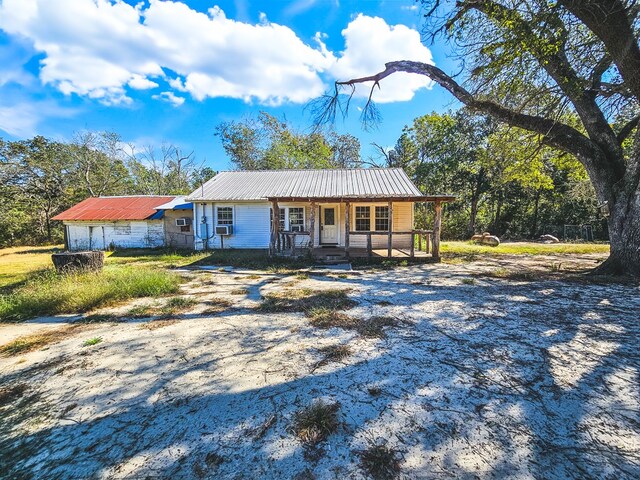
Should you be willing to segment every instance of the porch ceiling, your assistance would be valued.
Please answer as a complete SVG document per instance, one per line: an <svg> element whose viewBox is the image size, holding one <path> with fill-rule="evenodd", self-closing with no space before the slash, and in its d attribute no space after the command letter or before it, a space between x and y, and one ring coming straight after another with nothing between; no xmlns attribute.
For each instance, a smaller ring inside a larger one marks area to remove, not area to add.
<svg viewBox="0 0 640 480"><path fill-rule="evenodd" d="M302 197L298 196L282 197L267 197L270 202L305 202L328 203L342 203L346 202L361 203L386 201L397 202L452 202L457 198L453 195L425 195L423 196L411 196L391 197L387 196L381 197L373 196L343 197Z"/></svg>

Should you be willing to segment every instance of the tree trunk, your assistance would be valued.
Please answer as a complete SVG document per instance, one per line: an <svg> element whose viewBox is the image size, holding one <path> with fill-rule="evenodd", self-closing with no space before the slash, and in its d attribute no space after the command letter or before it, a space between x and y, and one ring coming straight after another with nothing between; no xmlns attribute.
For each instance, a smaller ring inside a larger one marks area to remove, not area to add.
<svg viewBox="0 0 640 480"><path fill-rule="evenodd" d="M471 201L471 207L469 223L468 228L468 236L471 236L475 234L476 223L478 208L478 199L476 195L473 195Z"/></svg>
<svg viewBox="0 0 640 480"><path fill-rule="evenodd" d="M536 235L538 226L539 206L540 197L541 193L539 189L535 192L534 210L530 234L531 239L536 237Z"/></svg>
<svg viewBox="0 0 640 480"><path fill-rule="evenodd" d="M632 194L621 197L614 205L609 204L610 216L608 220L608 228L610 240L610 257L594 271L595 274L610 274L617 275L626 273L640 277L640 190Z"/></svg>
<svg viewBox="0 0 640 480"><path fill-rule="evenodd" d="M496 207L494 220L492 229L492 233L499 236L503 233L499 227L500 220L503 203L503 193L501 189L498 193L497 205Z"/></svg>

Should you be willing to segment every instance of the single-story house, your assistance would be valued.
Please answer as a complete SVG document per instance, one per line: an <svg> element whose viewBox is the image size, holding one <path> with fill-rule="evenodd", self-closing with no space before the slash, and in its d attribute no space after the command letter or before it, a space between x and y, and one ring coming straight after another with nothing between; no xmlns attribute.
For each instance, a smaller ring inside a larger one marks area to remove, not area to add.
<svg viewBox="0 0 640 480"><path fill-rule="evenodd" d="M269 249L271 254L300 252L303 247L321 255L320 248L327 247L344 254L371 254L377 249L382 249L389 257L398 252L413 256L416 236L425 236L428 244L431 238L432 255L438 259L442 203L454 200L452 195L424 195L400 168L366 168L362 169L239 171L221 172L186 197L186 201L194 203L195 248L199 250L213 248L240 248ZM414 207L417 202L435 202L436 219L433 231L419 231L414 229Z"/></svg>
<svg viewBox="0 0 640 480"><path fill-rule="evenodd" d="M167 244L167 223L176 223L179 230L183 226L191 231L193 214L192 205L184 206L184 198L177 201L175 196L117 196L113 197L90 197L52 218L62 221L65 228L65 245L68 250L101 250L115 247L130 248L161 247ZM192 239L186 241L185 246L192 248L193 243ZM169 211L173 212L174 205L178 213L166 215ZM178 223L178 218L186 219Z"/></svg>

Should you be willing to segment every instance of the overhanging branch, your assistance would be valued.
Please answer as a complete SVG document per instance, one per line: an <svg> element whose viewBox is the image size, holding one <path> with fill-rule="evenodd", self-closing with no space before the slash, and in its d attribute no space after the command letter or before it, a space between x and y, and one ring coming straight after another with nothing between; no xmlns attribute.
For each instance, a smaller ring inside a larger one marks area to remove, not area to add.
<svg viewBox="0 0 640 480"><path fill-rule="evenodd" d="M374 75L344 81L336 82L336 86L348 86L353 88L357 84L368 82L378 83L383 79L397 72L411 73L427 76L447 90L470 109L490 115L510 125L541 134L545 137L545 142L550 145L573 154L582 159L586 159L594 156L594 150L599 148L591 140L574 128L562 123L543 117L526 114L509 109L493 101L478 99L438 67L424 63L404 60L386 63L384 70Z"/></svg>

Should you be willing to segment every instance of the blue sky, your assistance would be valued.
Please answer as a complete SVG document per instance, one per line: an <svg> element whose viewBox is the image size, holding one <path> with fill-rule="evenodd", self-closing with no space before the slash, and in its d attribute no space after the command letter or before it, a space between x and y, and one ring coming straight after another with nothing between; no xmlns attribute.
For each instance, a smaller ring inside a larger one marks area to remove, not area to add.
<svg viewBox="0 0 640 480"><path fill-rule="evenodd" d="M38 134L57 139L69 139L79 130L113 131L140 148L168 141L194 153L217 171L229 168L229 163L213 131L221 121L238 120L263 110L286 120L302 132L310 128L309 113L304 108L308 101L329 88L334 80L375 73L386 61L404 59L431 61L450 73L457 69L444 44L426 45L420 37L421 13L412 0L378 1L312 0L251 2L244 0L219 1L199 0L165 1L61 0L0 0L0 135L7 139L20 139ZM370 142L392 146L404 127L419 115L456 106L449 94L415 74L387 78L375 96L384 120L376 131L363 132L355 108L346 121L337 120L336 131L352 133L361 140L363 157L375 154ZM363 104L366 90L359 90L356 105Z"/></svg>

